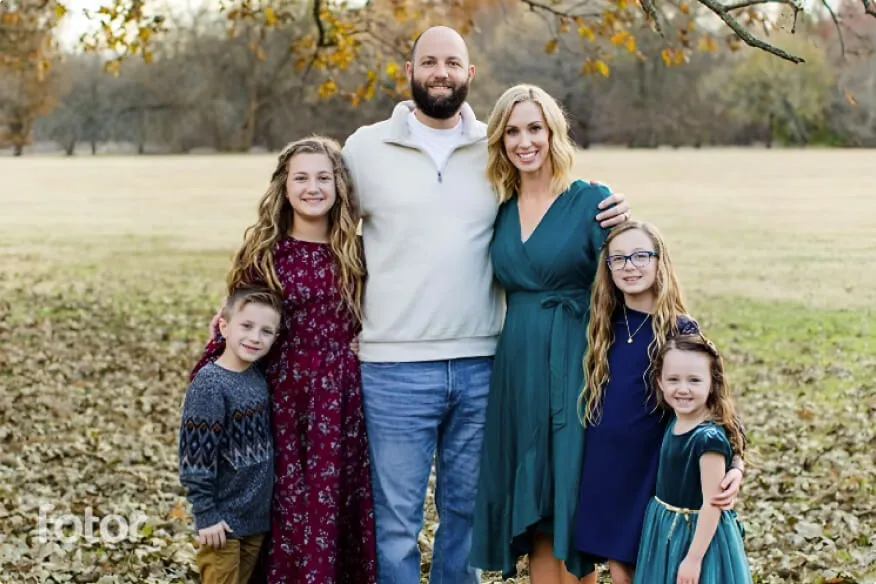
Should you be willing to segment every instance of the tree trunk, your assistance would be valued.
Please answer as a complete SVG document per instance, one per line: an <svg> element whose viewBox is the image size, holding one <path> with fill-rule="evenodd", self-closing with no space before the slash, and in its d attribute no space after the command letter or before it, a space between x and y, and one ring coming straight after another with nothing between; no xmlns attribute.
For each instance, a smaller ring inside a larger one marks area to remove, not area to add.
<svg viewBox="0 0 876 584"><path fill-rule="evenodd" d="M578 136L578 144L581 149L589 149L592 143L589 129L589 125L583 124L580 128L580 132Z"/></svg>
<svg viewBox="0 0 876 584"><path fill-rule="evenodd" d="M241 129L239 147L240 152L248 152L254 145L258 121L259 107L259 101L258 80L254 77L251 82L250 94L248 104L247 112L244 123Z"/></svg>
<svg viewBox="0 0 876 584"><path fill-rule="evenodd" d="M13 156L17 157L22 156L23 152L23 146L20 144L15 144L14 147Z"/></svg>

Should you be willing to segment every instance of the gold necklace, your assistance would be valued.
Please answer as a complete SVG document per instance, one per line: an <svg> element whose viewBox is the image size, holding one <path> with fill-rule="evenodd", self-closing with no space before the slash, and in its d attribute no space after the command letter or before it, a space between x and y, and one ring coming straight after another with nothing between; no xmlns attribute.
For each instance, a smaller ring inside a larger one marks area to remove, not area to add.
<svg viewBox="0 0 876 584"><path fill-rule="evenodd" d="M623 309L626 327L628 334L628 339L627 343L629 344L633 343L633 338L641 329L651 316L649 313L646 317L636 330L636 331L630 334L630 329L627 316L627 311L625 303L623 305Z"/></svg>

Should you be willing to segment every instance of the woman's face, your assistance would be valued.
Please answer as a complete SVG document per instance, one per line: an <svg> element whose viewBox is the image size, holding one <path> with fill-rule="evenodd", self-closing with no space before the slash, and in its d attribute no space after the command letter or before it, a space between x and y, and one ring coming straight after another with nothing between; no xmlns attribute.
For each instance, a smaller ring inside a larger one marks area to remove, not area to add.
<svg viewBox="0 0 876 584"><path fill-rule="evenodd" d="M539 105L531 101L525 101L514 105L504 131L504 144L506 155L513 165L522 173L530 173L540 170L549 161L550 151L550 137L548 128Z"/></svg>
<svg viewBox="0 0 876 584"><path fill-rule="evenodd" d="M336 200L335 178L331 161L325 154L317 153L302 153L294 156L290 159L286 184L286 195L296 216L306 221L327 217Z"/></svg>

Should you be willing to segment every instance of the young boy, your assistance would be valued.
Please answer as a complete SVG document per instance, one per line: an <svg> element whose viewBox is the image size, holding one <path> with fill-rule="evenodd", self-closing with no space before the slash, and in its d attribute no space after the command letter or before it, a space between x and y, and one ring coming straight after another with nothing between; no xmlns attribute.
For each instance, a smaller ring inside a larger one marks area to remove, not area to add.
<svg viewBox="0 0 876 584"><path fill-rule="evenodd" d="M219 321L219 329L226 342L225 350L219 358L199 371L187 391L183 408L179 445L180 479L192 504L199 545L197 560L203 584L218 584L247 582L256 565L263 540L270 529L270 508L274 476L272 431L270 425L270 397L265 377L253 363L268 353L278 333L281 322L282 300L270 290L262 288L242 288L228 298Z"/></svg>

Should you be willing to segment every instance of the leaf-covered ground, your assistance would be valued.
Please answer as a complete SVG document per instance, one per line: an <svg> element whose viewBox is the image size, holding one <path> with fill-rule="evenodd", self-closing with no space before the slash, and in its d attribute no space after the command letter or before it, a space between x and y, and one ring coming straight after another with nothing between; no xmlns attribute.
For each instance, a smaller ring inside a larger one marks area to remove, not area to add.
<svg viewBox="0 0 876 584"><path fill-rule="evenodd" d="M174 260L154 263L135 253L136 246L101 266L74 262L44 270L20 270L3 274L0 308L0 375L4 386L0 402L0 525L0 573L18 584L49 581L96 582L194 582L187 510L176 476L176 433L186 374L203 345L205 325L218 301L211 277L218 279L222 261L167 251ZM876 356L872 315L865 312L814 312L793 304L714 301L701 303L700 318L730 357L730 369L758 460L752 463L740 510L748 530L747 546L758 582L867 582L876 577L876 400ZM94 516L145 514L149 519L137 535L115 544L79 540L65 547L56 542L39 543L39 506L53 504L49 517L72 513L82 517L89 506ZM429 535L436 527L430 510Z"/></svg>
<svg viewBox="0 0 876 584"><path fill-rule="evenodd" d="M183 232L170 204L158 204L145 195L114 215L106 210L119 199L76 192L74 205L61 190L50 198L28 198L22 186L0 233L0 582L18 584L50 582L143 583L196 583L189 511L177 478L176 435L187 373L203 347L207 322L218 304L229 253L239 238L238 225L223 224L215 245L191 245L212 232L219 219L185 224L192 238L172 237L167 231ZM751 463L739 510L747 529L746 545L757 583L876 583L876 324L871 267L876 241L864 210L860 221L845 230L829 226L835 202L816 206L817 195L792 209L788 216L819 235L791 241L777 236L774 251L768 235L709 233L706 246L699 242L702 232L682 218L672 222L669 207L643 205L690 255L676 252L696 315L728 356L730 373L757 459ZM147 518L132 535L115 544L66 532L68 543L40 540L40 507L49 522L65 514L101 519L114 514L130 522L139 513ZM696 276L714 273L719 261L732 262L741 275L747 262L757 275L744 286ZM256 194L245 203L222 195L222 217L229 218L229 209L253 212ZM428 541L437 524L431 506L422 543L428 567ZM760 204L757 196L739 203L734 221ZM814 303L806 290L828 293ZM70 212L47 212L53 204ZM487 575L484 582L499 582L497 575ZM517 583L528 582L523 569ZM262 169L248 157L245 164Z"/></svg>

